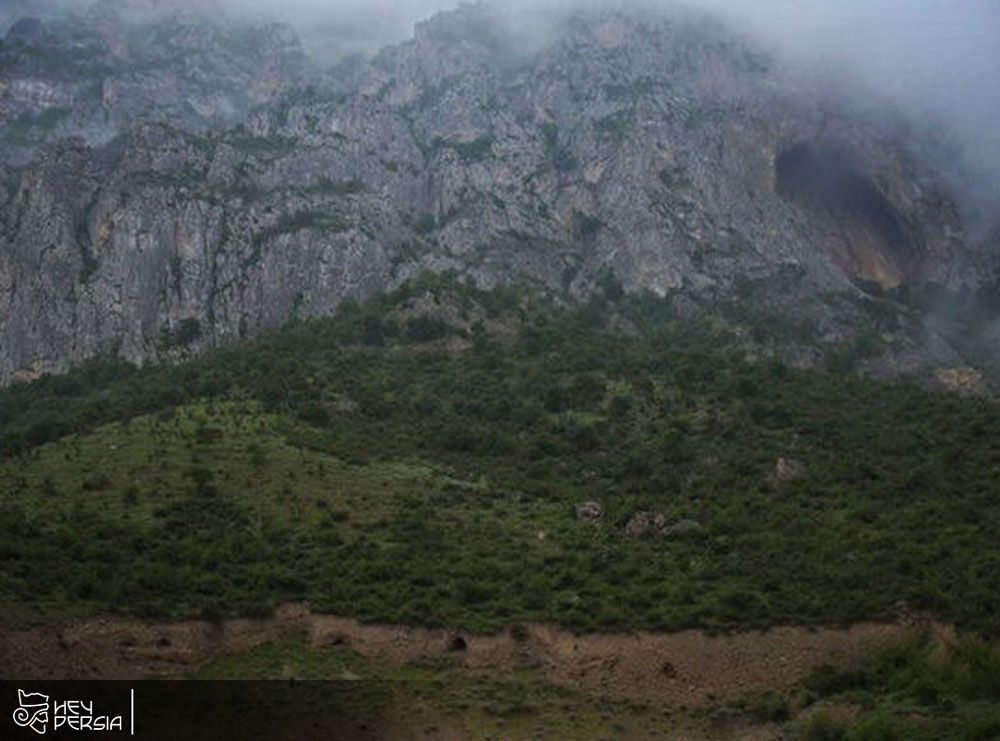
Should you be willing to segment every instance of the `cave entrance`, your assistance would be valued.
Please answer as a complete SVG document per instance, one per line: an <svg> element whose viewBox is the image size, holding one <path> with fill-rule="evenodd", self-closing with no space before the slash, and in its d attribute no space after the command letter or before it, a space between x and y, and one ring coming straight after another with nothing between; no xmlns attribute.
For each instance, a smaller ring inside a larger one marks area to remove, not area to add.
<svg viewBox="0 0 1000 741"><path fill-rule="evenodd" d="M778 195L786 200L800 203L825 212L838 219L845 219L865 228L879 240L897 260L908 262L919 257L920 250L915 241L913 228L896 207L854 163L848 153L838 147L814 143L801 143L781 152L775 162L776 187Z"/></svg>

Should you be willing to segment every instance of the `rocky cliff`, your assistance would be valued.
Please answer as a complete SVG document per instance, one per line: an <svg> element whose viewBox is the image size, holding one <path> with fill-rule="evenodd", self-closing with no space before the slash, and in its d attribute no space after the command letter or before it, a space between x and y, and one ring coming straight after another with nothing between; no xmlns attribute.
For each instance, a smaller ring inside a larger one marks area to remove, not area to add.
<svg viewBox="0 0 1000 741"><path fill-rule="evenodd" d="M193 132L238 123L252 107L274 100L286 88L303 82L305 60L295 35L286 25L250 26L230 22L214 3L189 0L100 0L74 14L70 5L58 14L59 4L53 3L45 20L27 14L11 24L3 40L0 80L0 113L4 143L0 164L25 165L40 145L71 136L81 136L91 145L103 144L141 120L157 120ZM4 12L31 12L32 5L14 1Z"/></svg>
<svg viewBox="0 0 1000 741"><path fill-rule="evenodd" d="M598 285L653 291L692 311L717 311L736 327L772 322L782 326L781 351L800 364L817 363L828 350L874 342L862 365L887 375L963 365L962 349L927 312L900 299L933 284L941 294L987 290L996 247L969 245L955 199L899 118L843 96L835 100L708 16L678 11L655 17L606 12L572 16L555 39L530 51L488 6L467 6L418 25L413 39L362 62L353 59L322 73L308 68L287 27L247 28L189 13L184 3L119 2L101 2L76 24L19 20L4 38L0 134L4 141L5 200L0 218L0 382L59 370L100 352L114 352L138 363L224 343L295 317L329 313L340 300L393 286L423 269L457 271L487 286L521 279L569 297L584 298Z"/></svg>

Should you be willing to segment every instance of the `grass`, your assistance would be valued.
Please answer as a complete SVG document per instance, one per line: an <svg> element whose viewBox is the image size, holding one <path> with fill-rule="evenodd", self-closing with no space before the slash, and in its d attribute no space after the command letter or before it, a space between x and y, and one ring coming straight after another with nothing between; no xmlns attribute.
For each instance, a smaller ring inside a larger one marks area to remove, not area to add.
<svg viewBox="0 0 1000 741"><path fill-rule="evenodd" d="M352 723L386 730L395 719L414 719L462 732L462 737L483 738L494 732L512 738L661 738L671 732L682 738L730 738L736 729L760 729L766 736L806 741L964 741L996 738L1000 729L1000 652L974 637L942 642L916 633L837 668L822 666L793 687L728 698L700 708L667 708L610 699L551 684L542 671L528 662L489 675L464 667L460 657L446 656L401 664L363 658L347 646L313 647L300 638L288 638L239 654L217 658L191 675L195 679L320 680L341 680L331 686L350 688Z"/></svg>
<svg viewBox="0 0 1000 741"><path fill-rule="evenodd" d="M973 637L953 642L935 642L923 637L914 637L889 646L872 655L858 658L854 665L840 669L825 667L815 672L803 682L805 706L820 701L856 710L847 717L837 717L824 708L805 714L793 724L794 738L803 741L874 741L878 740L933 741L992 739L1000 737L1000 650Z"/></svg>
<svg viewBox="0 0 1000 741"><path fill-rule="evenodd" d="M307 600L314 609L372 621L493 631L526 619L552 622L580 631L675 630L696 627L713 631L893 619L901 609L927 610L968 630L997 636L1000 518L994 503L1000 472L1000 410L990 402L934 394L915 387L862 380L846 373L797 371L773 362L750 364L731 351L717 330L672 318L663 301L628 298L564 310L511 291L488 292L428 277L364 304L347 303L333 319L295 323L276 333L181 364L136 369L106 361L0 392L0 595L20 611L117 613L169 617L264 615L283 600ZM411 336L392 323L391 312L425 292L479 329L450 328L445 338ZM682 532L627 534L626 525L638 511L658 514L665 525L694 521ZM611 311L628 317L641 331L629 338L602 328ZM602 503L599 522L577 519L574 506L586 499ZM776 475L780 457L802 461L791 479ZM464 337L470 348L460 354L445 349L451 337ZM503 342L485 331L485 320L503 328Z"/></svg>
<svg viewBox="0 0 1000 741"><path fill-rule="evenodd" d="M190 676L195 679L291 679L308 684L310 680L342 680L315 686L318 694L332 686L351 696L349 723L388 732L393 722L420 723L429 728L445 728L462 733L462 738L488 738L495 734L507 738L598 739L615 738L626 732L635 737L654 738L670 723L654 708L592 696L549 683L536 668L516 667L507 672L489 676L462 669L458 662L446 659L421 661L398 665L365 659L345 647L309 648L302 639L288 639L239 654L216 659Z"/></svg>
<svg viewBox="0 0 1000 741"><path fill-rule="evenodd" d="M258 405L203 404L105 426L87 435L68 437L35 450L27 464L2 470L5 485L20 492L12 529L37 543L66 546L75 559L45 558L37 547L10 556L19 563L10 581L25 594L48 589L66 598L93 601L96 611L125 609L146 615L209 616L265 610L277 601L307 596L321 608L364 617L426 624L456 622L483 629L495 628L518 582L503 586L481 580L481 568L491 568L512 576L525 556L539 564L560 557L564 544L592 536L591 528L574 520L566 504L499 492L485 481L468 481L420 462L374 461L360 465L286 442L286 437L313 431L287 418L262 412ZM444 613L427 598L452 603Z"/></svg>

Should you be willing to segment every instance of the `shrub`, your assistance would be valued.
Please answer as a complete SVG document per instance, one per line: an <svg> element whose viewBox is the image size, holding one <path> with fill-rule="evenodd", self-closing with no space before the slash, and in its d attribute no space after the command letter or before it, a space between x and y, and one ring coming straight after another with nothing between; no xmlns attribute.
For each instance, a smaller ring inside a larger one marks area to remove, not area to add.
<svg viewBox="0 0 1000 741"><path fill-rule="evenodd" d="M846 741L846 724L836 719L826 711L819 711L810 715L805 721L798 724L795 735L796 741Z"/></svg>

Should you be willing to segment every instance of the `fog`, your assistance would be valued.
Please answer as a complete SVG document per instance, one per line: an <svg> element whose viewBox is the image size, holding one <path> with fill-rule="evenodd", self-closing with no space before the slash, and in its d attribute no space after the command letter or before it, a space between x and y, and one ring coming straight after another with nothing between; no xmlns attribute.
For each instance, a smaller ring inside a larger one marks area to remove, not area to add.
<svg viewBox="0 0 1000 741"><path fill-rule="evenodd" d="M989 191L987 207L1000 215L1000 0L703 0L698 4L716 9L771 43L782 55L813 70L843 75L926 125L941 124L963 150L964 164L985 178Z"/></svg>
<svg viewBox="0 0 1000 741"><path fill-rule="evenodd" d="M1000 207L1000 105L1000 0L690 0L681 4L708 9L756 37L775 53L814 73L852 81L927 125L939 124L962 148L964 163L989 182L988 209ZM280 4L267 0L223 0L232 13L284 19L297 28L310 55L329 59L346 52L372 53L385 44L401 41L412 35L413 24L438 12L456 7L459 3L425 0L286 0ZM521 31L535 35L559 24L553 20L568 8L602 3L567 0L505 0L497 4ZM602 4L635 9L641 3L613 1ZM643 0L642 6L668 6L667 0Z"/></svg>
<svg viewBox="0 0 1000 741"><path fill-rule="evenodd" d="M536 39L559 28L558 17L567 10L581 6L652 7L683 4L710 10L761 40L770 49L799 67L829 79L845 79L904 111L922 125L939 125L961 148L963 162L987 184L986 208L1000 213L1000 0L680 0L643 0L639 2L580 0L496 0L495 4L506 13L519 33ZM351 52L373 53L384 45L411 37L414 23L459 4L453 0L179 0L123 0L143 4L223 5L232 18L285 20L297 29L308 54L326 63ZM0 0L9 12L14 7L43 9L48 0ZM90 0L67 0L78 5L90 4Z"/></svg>

